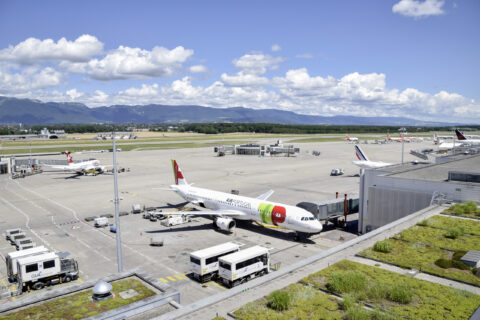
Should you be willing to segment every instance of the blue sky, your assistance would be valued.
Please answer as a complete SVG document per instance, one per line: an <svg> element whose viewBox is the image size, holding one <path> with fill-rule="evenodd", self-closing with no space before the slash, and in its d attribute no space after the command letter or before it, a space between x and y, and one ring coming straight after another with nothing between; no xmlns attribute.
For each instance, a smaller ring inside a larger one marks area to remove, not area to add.
<svg viewBox="0 0 480 320"><path fill-rule="evenodd" d="M480 2L455 0L281 1L141 1L131 2L109 1L0 1L0 95L55 101L80 102L92 107L116 104L192 104L216 107L242 106L252 108L275 108L307 114L331 115L342 114L366 116L406 116L428 120L480 122L480 83L477 79L480 69Z"/></svg>

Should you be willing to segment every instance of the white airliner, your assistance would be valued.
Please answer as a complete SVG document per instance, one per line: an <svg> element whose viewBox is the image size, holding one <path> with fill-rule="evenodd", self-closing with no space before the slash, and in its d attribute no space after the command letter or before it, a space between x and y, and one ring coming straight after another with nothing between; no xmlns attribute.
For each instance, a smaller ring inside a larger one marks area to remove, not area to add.
<svg viewBox="0 0 480 320"><path fill-rule="evenodd" d="M362 168L379 168L387 166L392 165L391 163L387 163L379 161L370 161L366 155L361 148L357 145L355 145L355 147L356 155L359 160L357 161L353 161L353 165L354 164Z"/></svg>
<svg viewBox="0 0 480 320"><path fill-rule="evenodd" d="M458 140L453 139L455 140L452 142L443 142L442 140L438 147L439 150L449 150L455 148L453 147L468 146L479 146L480 144L480 139L472 139L468 138L462 133L457 129L455 131L456 137Z"/></svg>
<svg viewBox="0 0 480 320"><path fill-rule="evenodd" d="M464 145L480 145L480 139L474 139L468 138L462 133L457 129L456 128L455 132L458 140Z"/></svg>
<svg viewBox="0 0 480 320"><path fill-rule="evenodd" d="M52 168L65 171L69 171L84 175L91 174L98 174L104 172L106 166L102 166L99 160L91 160L74 163L71 154L68 152L66 152L67 159L68 161L68 165L46 165Z"/></svg>
<svg viewBox="0 0 480 320"><path fill-rule="evenodd" d="M265 200L273 194L273 189L255 198L246 197L227 193L219 192L207 189L194 187L190 184L188 184L175 160L172 161L175 180L175 184L170 186L169 190L174 191L183 198L191 203L211 210L169 212L169 214L183 214L204 215L215 216L214 227L218 228L225 231L232 231L236 224L234 219L243 220L255 221L260 224L282 227L296 232L295 239L302 237L307 237L322 231L322 224L309 212L301 208L267 201Z"/></svg>
<svg viewBox="0 0 480 320"><path fill-rule="evenodd" d="M346 134L345 138L347 141L352 142L357 142L359 141L358 137L350 137L347 135Z"/></svg>

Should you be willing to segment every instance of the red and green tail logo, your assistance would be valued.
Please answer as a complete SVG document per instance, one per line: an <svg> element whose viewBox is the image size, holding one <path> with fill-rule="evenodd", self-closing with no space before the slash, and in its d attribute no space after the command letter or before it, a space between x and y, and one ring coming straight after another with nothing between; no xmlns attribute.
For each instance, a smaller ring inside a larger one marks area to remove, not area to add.
<svg viewBox="0 0 480 320"><path fill-rule="evenodd" d="M285 207L272 205L274 204L261 203L258 208L260 211L260 215L262 222L268 224L272 224L276 226L280 223L284 222L286 218L286 211Z"/></svg>

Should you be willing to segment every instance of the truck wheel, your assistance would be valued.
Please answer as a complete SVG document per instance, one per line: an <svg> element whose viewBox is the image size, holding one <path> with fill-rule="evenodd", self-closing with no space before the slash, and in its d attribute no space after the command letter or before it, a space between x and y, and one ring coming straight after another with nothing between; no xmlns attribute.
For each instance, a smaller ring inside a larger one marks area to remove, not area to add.
<svg viewBox="0 0 480 320"><path fill-rule="evenodd" d="M37 282L31 287L35 290L39 290L43 288L44 287L44 283L42 282Z"/></svg>
<svg viewBox="0 0 480 320"><path fill-rule="evenodd" d="M72 280L71 276L68 276L68 275L64 277L63 280L64 283L70 282Z"/></svg>

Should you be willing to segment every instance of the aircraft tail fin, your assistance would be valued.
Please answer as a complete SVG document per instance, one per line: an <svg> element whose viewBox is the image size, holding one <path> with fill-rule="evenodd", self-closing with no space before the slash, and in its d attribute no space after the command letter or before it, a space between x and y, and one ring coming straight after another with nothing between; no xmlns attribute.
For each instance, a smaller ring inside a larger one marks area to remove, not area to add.
<svg viewBox="0 0 480 320"><path fill-rule="evenodd" d="M387 140L390 141L392 140L390 135L388 133L387 135Z"/></svg>
<svg viewBox="0 0 480 320"><path fill-rule="evenodd" d="M455 132L458 140L467 140L465 136L457 129L455 129Z"/></svg>
<svg viewBox="0 0 480 320"><path fill-rule="evenodd" d="M350 139L348 135L346 135L345 138L348 142Z"/></svg>
<svg viewBox="0 0 480 320"><path fill-rule="evenodd" d="M67 160L69 164L73 163L73 160L71 154L68 152L66 152Z"/></svg>
<svg viewBox="0 0 480 320"><path fill-rule="evenodd" d="M366 155L363 151L360 146L356 145L355 146L356 155L359 160L368 161L369 161L368 157Z"/></svg>
<svg viewBox="0 0 480 320"><path fill-rule="evenodd" d="M175 184L180 185L188 185L188 184L182 173L182 172L176 161L177 160L172 160L172 164L174 175L175 180Z"/></svg>

